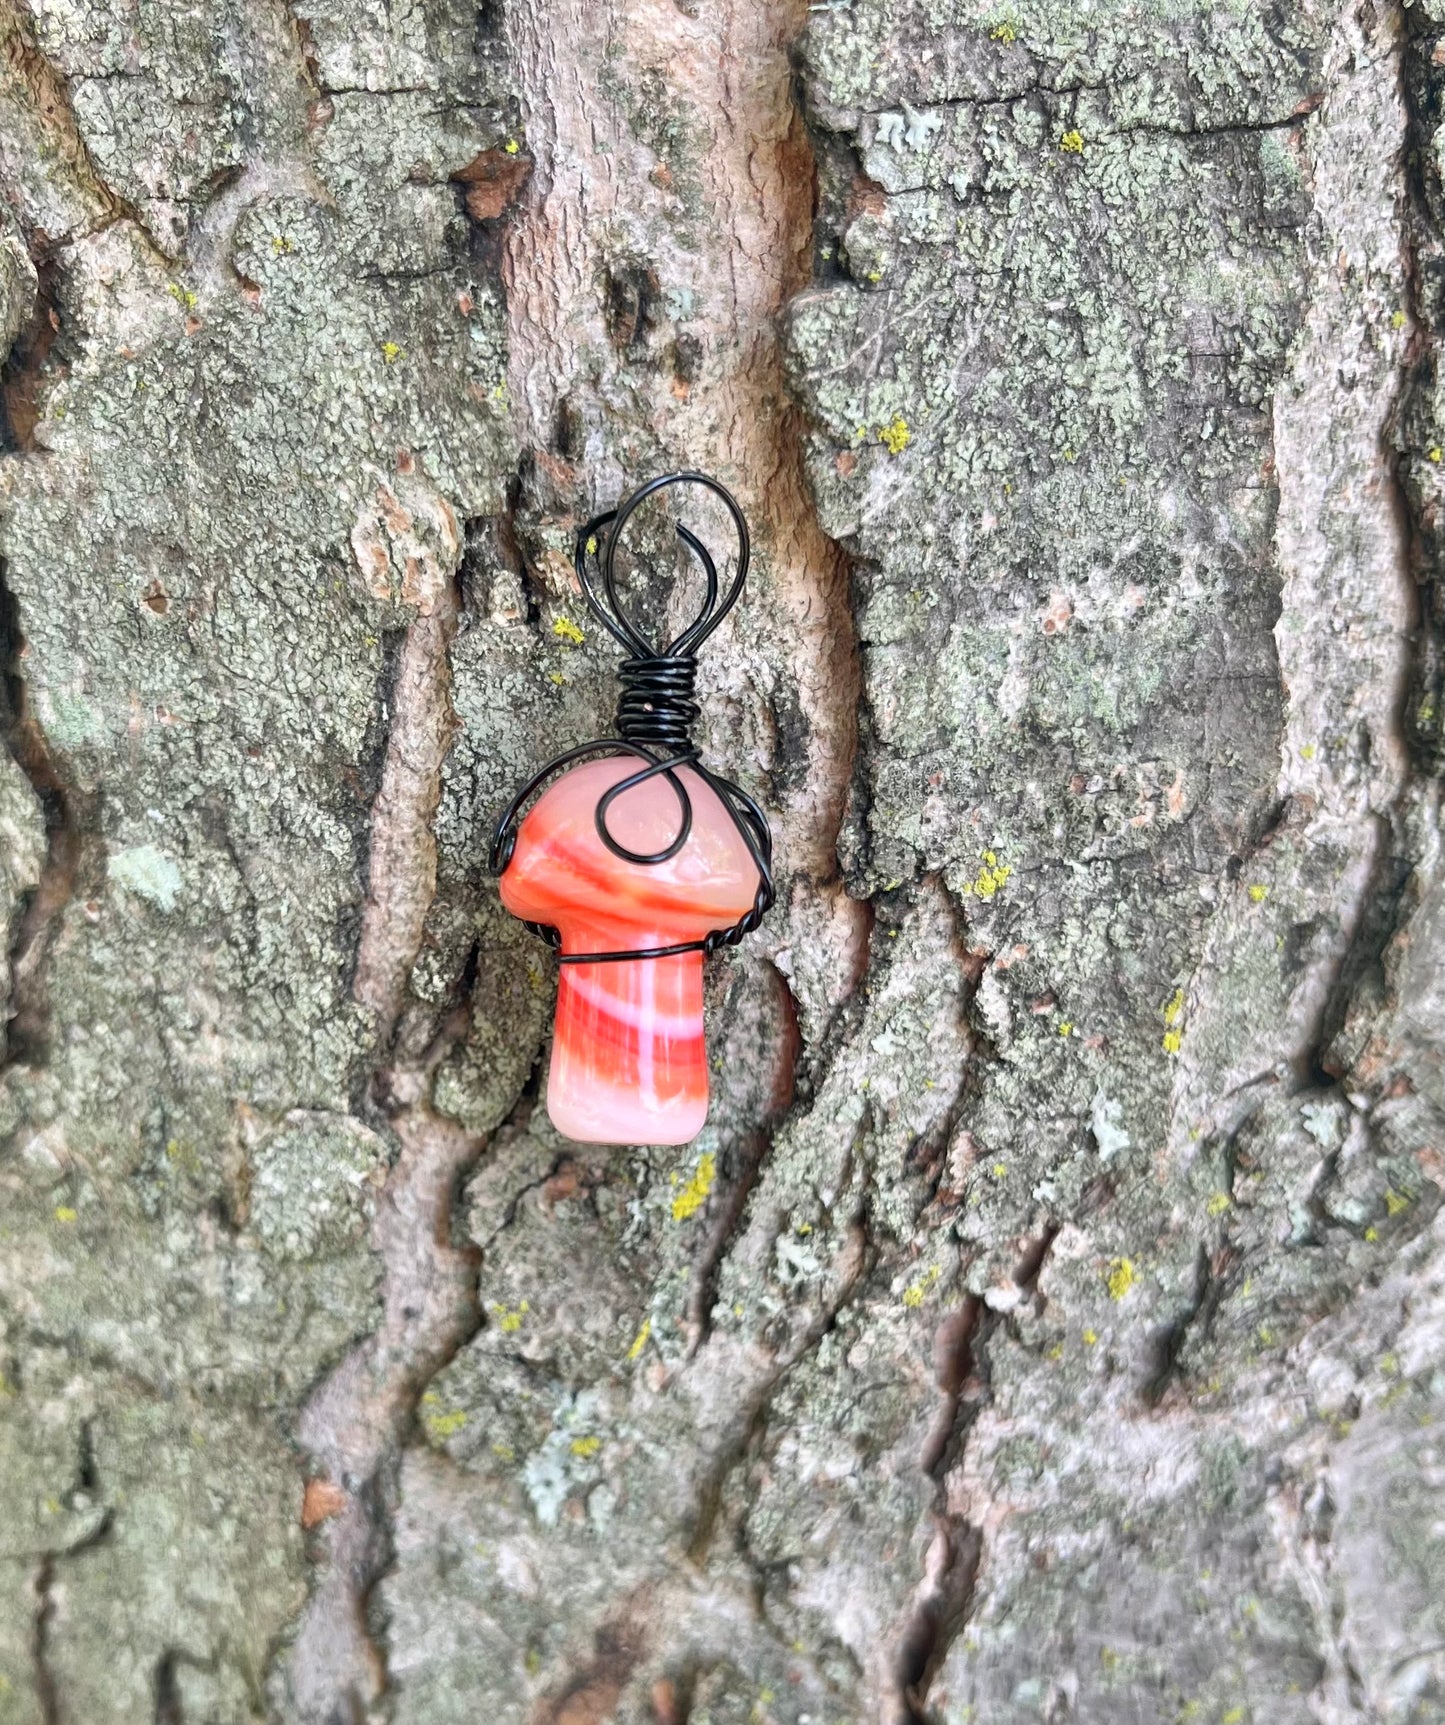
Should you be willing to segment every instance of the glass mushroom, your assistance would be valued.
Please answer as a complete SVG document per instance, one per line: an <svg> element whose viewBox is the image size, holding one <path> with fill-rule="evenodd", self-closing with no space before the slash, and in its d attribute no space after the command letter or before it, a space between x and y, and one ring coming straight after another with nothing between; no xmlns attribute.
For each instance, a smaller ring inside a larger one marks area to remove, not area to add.
<svg viewBox="0 0 1445 1725"><path fill-rule="evenodd" d="M503 903L517 917L558 930L562 959L547 1096L548 1115L561 1133L581 1142L670 1145L689 1143L706 1121L709 1089L703 1018L701 950L660 957L575 963L578 954L641 950L689 943L734 924L756 904L760 873L732 815L709 783L685 764L673 769L692 805L691 828L683 845L664 861L640 865L612 853L597 831L599 799L644 764L633 757L611 757L574 767L550 786L520 824L513 853L499 884ZM667 778L658 775L619 794L606 808L606 827L620 846L641 856L666 850L679 832L681 801Z"/></svg>

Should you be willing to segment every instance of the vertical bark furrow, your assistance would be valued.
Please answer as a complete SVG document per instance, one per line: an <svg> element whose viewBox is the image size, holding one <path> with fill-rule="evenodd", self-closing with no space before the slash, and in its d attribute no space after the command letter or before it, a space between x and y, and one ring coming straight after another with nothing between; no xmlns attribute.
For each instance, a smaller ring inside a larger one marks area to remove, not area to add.
<svg viewBox="0 0 1445 1725"><path fill-rule="evenodd" d="M435 817L440 797L442 764L453 734L450 652L457 628L460 533L445 498L413 494L410 511L388 492L388 518L406 542L427 506L443 542L416 597L422 611L405 631L395 676L383 697L390 720L380 785L372 811L367 894L362 914L354 991L375 1025L377 1061L371 1092L389 1113L401 1150L380 1194L374 1241L383 1265L383 1313L380 1325L319 1387L302 1416L300 1434L316 1471L311 1489L340 1493L317 1538L324 1554L292 1656L292 1689L303 1718L324 1721L377 1702L385 1685L385 1659L372 1640L367 1609L369 1591L388 1560L391 1472L424 1385L475 1329L474 1255L449 1243L455 1186L482 1151L482 1142L432 1113L425 1099L430 1072L449 1050L428 1039L419 1064L395 1053L393 1041L436 891ZM409 545L403 563L414 581L428 553Z"/></svg>
<svg viewBox="0 0 1445 1725"><path fill-rule="evenodd" d="M6 935L6 955L0 962L0 1009L5 1021L0 1037L0 1065L43 1058L48 1013L43 965L56 920L73 895L78 859L78 839L67 793L49 757L43 737L27 709L23 667L24 644L14 598L6 586L0 564L0 728L8 755L2 796L6 854L1 872L5 902L0 924Z"/></svg>

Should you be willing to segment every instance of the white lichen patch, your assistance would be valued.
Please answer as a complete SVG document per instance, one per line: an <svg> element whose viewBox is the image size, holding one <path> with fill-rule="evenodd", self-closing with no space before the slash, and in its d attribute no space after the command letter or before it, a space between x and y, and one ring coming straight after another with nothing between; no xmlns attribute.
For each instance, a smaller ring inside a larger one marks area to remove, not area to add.
<svg viewBox="0 0 1445 1725"><path fill-rule="evenodd" d="M1101 1159L1107 1162L1130 1148L1132 1143L1129 1134L1122 1124L1122 1104L1108 1096L1102 1086L1095 1092L1090 1117L1090 1127Z"/></svg>
<svg viewBox="0 0 1445 1725"><path fill-rule="evenodd" d="M376 1194L388 1162L386 1147L380 1137L356 1121L343 1116L296 1111L255 1155L252 1167L250 1225L267 1250L275 1256L290 1259L308 1259L341 1251L367 1236Z"/></svg>
<svg viewBox="0 0 1445 1725"><path fill-rule="evenodd" d="M183 875L176 861L152 843L122 849L109 857L106 873L111 880L166 912L174 910L183 886Z"/></svg>
<svg viewBox="0 0 1445 1725"><path fill-rule="evenodd" d="M554 1411L553 1427L539 1448L529 1457L522 1470L523 1483L537 1519L544 1526L555 1527L567 1498L579 1487L596 1483L600 1477L599 1460L604 1448L604 1438L599 1429L599 1398L596 1392L588 1391L563 1397Z"/></svg>

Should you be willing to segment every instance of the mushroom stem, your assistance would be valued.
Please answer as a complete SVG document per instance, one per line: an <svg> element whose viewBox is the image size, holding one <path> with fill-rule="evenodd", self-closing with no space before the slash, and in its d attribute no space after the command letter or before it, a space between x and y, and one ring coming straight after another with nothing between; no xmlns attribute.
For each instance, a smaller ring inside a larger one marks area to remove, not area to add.
<svg viewBox="0 0 1445 1725"><path fill-rule="evenodd" d="M663 958L561 966L547 1098L548 1116L562 1133L581 1142L670 1145L688 1143L700 1130L707 1116L709 1089L703 1022L702 954L690 953Z"/></svg>

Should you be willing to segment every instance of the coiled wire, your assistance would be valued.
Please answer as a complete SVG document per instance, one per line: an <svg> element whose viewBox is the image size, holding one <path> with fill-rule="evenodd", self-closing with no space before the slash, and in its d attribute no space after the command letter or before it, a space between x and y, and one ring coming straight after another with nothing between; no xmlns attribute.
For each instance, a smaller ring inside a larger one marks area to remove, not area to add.
<svg viewBox="0 0 1445 1725"><path fill-rule="evenodd" d="M660 476L640 487L616 509L597 516L578 531L573 564L591 609L629 654L617 671L621 686L614 737L595 740L558 755L525 783L500 817L489 856L491 872L501 876L512 858L524 803L554 774L584 757L633 754L647 764L610 787L599 799L595 819L600 840L618 858L642 866L660 865L680 851L691 832L694 811L686 787L675 768L686 765L712 788L730 814L759 872L759 885L753 906L735 924L692 942L630 951L559 955L562 963L614 962L712 951L736 943L758 926L774 900L771 831L765 814L747 792L704 767L690 730L702 710L695 698L696 650L739 600L750 561L750 536L740 506L720 481L690 469ZM616 591L615 556L621 534L634 511L656 492L678 484L699 484L719 496L731 515L739 540L737 572L721 596L715 563L704 544L682 523L676 523L677 534L699 560L706 578L706 595L697 617L668 645L656 650L630 619ZM608 810L619 796L659 774L667 780L679 803L679 830L667 846L653 853L637 853L618 842L607 825ZM525 925L554 948L560 948L561 934L552 926L528 921ZM601 588L587 565L595 558Z"/></svg>

